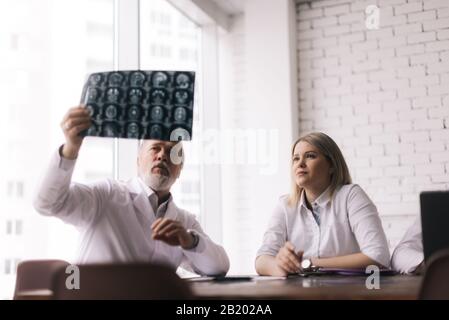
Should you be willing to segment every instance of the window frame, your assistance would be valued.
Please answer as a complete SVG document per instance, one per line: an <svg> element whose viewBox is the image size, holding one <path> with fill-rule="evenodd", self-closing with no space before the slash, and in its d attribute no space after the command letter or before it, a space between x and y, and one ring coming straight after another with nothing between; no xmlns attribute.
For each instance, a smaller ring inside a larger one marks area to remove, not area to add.
<svg viewBox="0 0 449 320"><path fill-rule="evenodd" d="M190 20L201 28L201 45L199 55L199 70L196 81L201 82L200 93L204 105L209 108L203 108L202 119L202 128L207 129L214 129L219 130L220 126L219 117L218 68L218 28L222 20L205 19L196 13L201 9L193 2L189 2L189 8L180 8L172 1L166 0ZM114 0L114 70L140 69L140 0ZM222 224L221 185L220 168L218 164L204 166L200 164L201 194L201 213L199 219L202 226L211 238L218 243L222 243ZM135 157L137 146L137 141L124 139L115 139L113 149L113 179L126 180L136 175L137 165Z"/></svg>

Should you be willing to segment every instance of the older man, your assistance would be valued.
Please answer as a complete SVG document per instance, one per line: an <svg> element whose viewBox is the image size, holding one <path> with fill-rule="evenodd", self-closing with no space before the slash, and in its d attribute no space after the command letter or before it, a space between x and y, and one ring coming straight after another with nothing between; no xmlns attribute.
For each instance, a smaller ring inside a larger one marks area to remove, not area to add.
<svg viewBox="0 0 449 320"><path fill-rule="evenodd" d="M83 137L78 134L89 127L91 123L89 113L82 105L70 109L64 117L61 125L66 141L55 154L38 190L34 203L35 209L43 215L54 216L77 227L82 233L79 263L108 262L150 262L167 264L175 268L181 265L185 268L204 275L219 275L226 274L229 268L229 259L223 248L215 243L205 234L193 215L175 205L170 192L170 188L179 176L182 169L182 162L170 156L172 149L177 143L157 140L146 140L141 144L137 160L138 166L138 177L126 183L109 179L98 183L87 185L70 182Z"/></svg>

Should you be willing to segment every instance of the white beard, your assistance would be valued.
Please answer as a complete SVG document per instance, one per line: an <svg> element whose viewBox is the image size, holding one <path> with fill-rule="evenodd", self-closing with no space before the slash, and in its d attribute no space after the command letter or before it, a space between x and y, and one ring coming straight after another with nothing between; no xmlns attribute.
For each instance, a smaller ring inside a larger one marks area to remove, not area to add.
<svg viewBox="0 0 449 320"><path fill-rule="evenodd" d="M159 174L154 174L150 172L144 172L146 173L141 174L141 178L148 187L149 187L155 191L164 191L169 190L175 181L177 179L174 179L169 176L167 176Z"/></svg>

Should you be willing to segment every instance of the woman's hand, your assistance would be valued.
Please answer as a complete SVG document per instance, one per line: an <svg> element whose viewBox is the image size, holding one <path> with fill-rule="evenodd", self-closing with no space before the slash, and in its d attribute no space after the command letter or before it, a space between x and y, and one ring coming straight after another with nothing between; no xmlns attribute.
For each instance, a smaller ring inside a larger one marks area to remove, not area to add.
<svg viewBox="0 0 449 320"><path fill-rule="evenodd" d="M286 242L285 244L279 251L275 258L276 264L278 271L281 275L285 276L291 273L298 273L301 269L301 263L303 252L302 250L295 254L295 248L292 243Z"/></svg>

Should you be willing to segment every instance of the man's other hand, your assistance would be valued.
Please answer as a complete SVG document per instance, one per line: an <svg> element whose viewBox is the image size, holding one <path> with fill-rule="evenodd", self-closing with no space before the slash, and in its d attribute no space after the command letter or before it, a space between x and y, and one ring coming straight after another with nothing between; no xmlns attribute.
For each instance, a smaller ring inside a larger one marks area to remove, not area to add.
<svg viewBox="0 0 449 320"><path fill-rule="evenodd" d="M157 218L153 223L151 227L152 231L152 238L156 240L160 240L170 245L175 246L181 246L184 250L192 247L194 240L193 236L187 232L187 230L183 227L179 221L177 221L165 218Z"/></svg>

